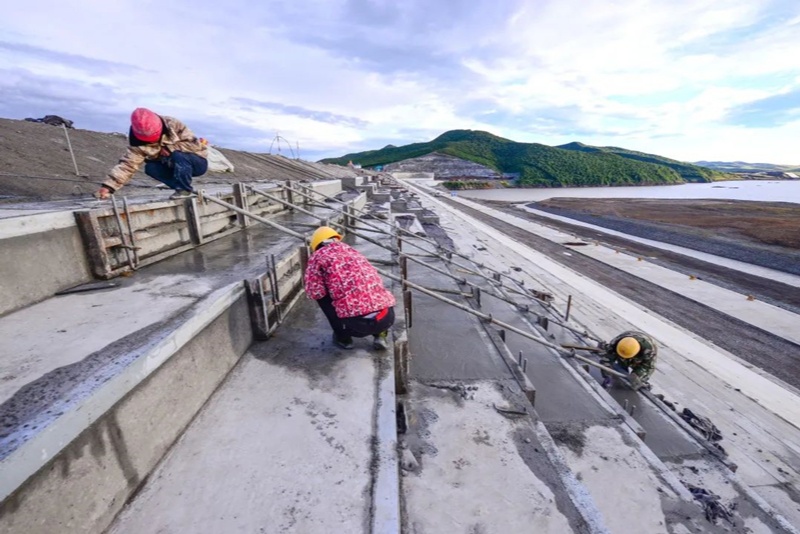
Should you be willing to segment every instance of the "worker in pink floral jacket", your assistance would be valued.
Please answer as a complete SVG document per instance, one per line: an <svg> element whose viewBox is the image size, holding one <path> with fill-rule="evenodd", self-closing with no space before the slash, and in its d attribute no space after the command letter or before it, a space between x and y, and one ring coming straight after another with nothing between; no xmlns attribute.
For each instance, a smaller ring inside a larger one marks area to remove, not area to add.
<svg viewBox="0 0 800 534"><path fill-rule="evenodd" d="M317 229L312 236L310 246L312 252L305 275L305 292L312 299L317 301L333 329L333 342L340 347L347 349L353 348L353 337L374 336L373 348L383 350L387 348L388 329L395 321L394 307L396 302L393 294L386 289L378 272L361 253L341 241L341 235L331 228L324 226Z"/></svg>

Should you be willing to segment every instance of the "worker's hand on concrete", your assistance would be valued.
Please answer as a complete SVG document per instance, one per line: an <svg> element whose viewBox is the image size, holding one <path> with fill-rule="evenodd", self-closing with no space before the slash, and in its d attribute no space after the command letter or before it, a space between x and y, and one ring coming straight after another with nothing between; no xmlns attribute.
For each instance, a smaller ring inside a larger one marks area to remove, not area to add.
<svg viewBox="0 0 800 534"><path fill-rule="evenodd" d="M111 190L103 186L95 193L94 192L94 197L98 199L102 200L110 198L112 193Z"/></svg>
<svg viewBox="0 0 800 534"><path fill-rule="evenodd" d="M637 391L643 388L648 390L650 385L645 382L636 374L631 374L630 377L630 382L633 389Z"/></svg>

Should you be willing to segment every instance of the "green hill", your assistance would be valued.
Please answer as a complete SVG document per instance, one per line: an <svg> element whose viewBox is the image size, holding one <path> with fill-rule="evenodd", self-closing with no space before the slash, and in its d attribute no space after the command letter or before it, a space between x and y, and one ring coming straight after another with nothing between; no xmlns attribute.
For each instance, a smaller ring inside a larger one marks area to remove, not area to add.
<svg viewBox="0 0 800 534"><path fill-rule="evenodd" d="M564 149L595 153L609 153L633 160L667 166L680 174L686 181L693 182L708 182L716 180L724 179L724 173L689 163L682 162L661 156L630 150L618 147L595 147L577 142L573 142L565 145L555 147Z"/></svg>
<svg viewBox="0 0 800 534"><path fill-rule="evenodd" d="M536 143L520 143L499 137L487 132L468 130L453 130L445 133L430 142L416 143L398 147L388 146L382 149L348 154L341 157L322 160L322 162L344 165L351 161L366 167L389 164L435 152L446 154L484 165L502 173L520 173L519 185L526 187L554 187L571 186L663 184L691 182L707 182L726 177L722 173L654 155L613 147L593 147L577 143L554 147Z"/></svg>

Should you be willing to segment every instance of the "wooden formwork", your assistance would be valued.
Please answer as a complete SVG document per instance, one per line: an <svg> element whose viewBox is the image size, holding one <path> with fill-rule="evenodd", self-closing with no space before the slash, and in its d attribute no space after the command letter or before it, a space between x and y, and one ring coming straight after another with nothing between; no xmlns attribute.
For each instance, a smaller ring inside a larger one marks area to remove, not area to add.
<svg viewBox="0 0 800 534"><path fill-rule="evenodd" d="M200 203L196 197L180 201L166 201L132 205L124 209L111 207L74 212L82 236L93 275L102 279L107 279L166 258L238 231L250 224L249 220L224 207L210 203ZM260 216L275 214L285 209L281 204L248 191L236 183L232 191L219 197L224 200ZM281 198L286 198L284 190L278 186L264 190Z"/></svg>

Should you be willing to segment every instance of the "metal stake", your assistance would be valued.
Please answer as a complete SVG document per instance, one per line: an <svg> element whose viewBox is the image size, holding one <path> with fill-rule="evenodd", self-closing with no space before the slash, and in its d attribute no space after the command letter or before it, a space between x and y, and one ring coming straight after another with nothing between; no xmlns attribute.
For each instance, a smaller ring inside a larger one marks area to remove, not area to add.
<svg viewBox="0 0 800 534"><path fill-rule="evenodd" d="M71 143L66 125L62 123L62 127L64 132L74 167L76 176L80 176L76 160Z"/></svg>
<svg viewBox="0 0 800 534"><path fill-rule="evenodd" d="M128 229L131 246L133 247L133 255L136 266L137 268L139 264L138 249L136 242L135 234L132 228L132 223L127 201L127 197L123 197L123 208L126 215L126 221Z"/></svg>

